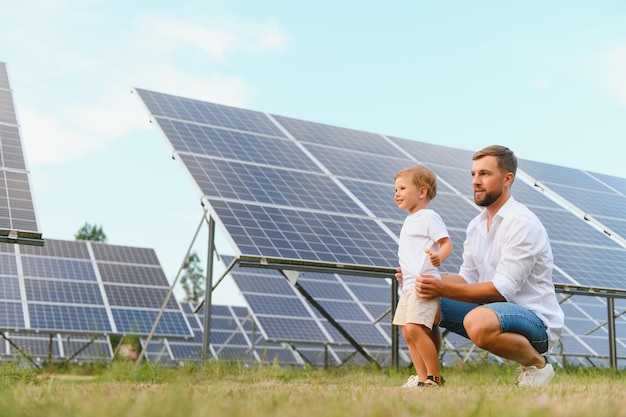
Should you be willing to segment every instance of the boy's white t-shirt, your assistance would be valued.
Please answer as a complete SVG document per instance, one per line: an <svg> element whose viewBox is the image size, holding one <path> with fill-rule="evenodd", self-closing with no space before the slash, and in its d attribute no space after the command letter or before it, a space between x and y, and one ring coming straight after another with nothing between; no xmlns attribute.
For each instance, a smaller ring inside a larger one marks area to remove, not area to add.
<svg viewBox="0 0 626 417"><path fill-rule="evenodd" d="M399 247L398 251L399 261L403 276L402 289L403 291L414 288L415 282L415 278L420 275L432 275L440 278L438 270L431 263L425 250L438 251L439 249L438 241L443 238L450 236L440 215L431 209L421 209L415 213L407 216L402 227L399 238Z"/></svg>

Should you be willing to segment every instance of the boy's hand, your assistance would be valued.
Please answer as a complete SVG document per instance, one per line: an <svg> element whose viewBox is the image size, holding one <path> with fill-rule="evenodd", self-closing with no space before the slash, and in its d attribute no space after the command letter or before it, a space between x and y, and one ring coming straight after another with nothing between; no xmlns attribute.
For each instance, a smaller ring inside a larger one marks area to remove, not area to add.
<svg viewBox="0 0 626 417"><path fill-rule="evenodd" d="M432 265L436 267L439 267L442 263L441 257L440 257L438 252L432 252L428 249L426 249L425 252L429 257L429 259Z"/></svg>

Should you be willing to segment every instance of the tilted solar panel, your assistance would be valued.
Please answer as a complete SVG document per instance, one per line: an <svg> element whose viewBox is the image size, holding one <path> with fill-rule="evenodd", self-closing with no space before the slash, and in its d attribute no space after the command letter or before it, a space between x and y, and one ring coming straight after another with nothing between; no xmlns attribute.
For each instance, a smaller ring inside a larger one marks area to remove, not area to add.
<svg viewBox="0 0 626 417"><path fill-rule="evenodd" d="M37 245L43 245L42 235L38 228L37 220L31 192L29 176L25 160L19 126L8 75L6 64L0 61L0 242L4 242Z"/></svg>
<svg viewBox="0 0 626 417"><path fill-rule="evenodd" d="M457 272L467 224L479 211L472 199L471 176L472 152L448 147L332 126L136 89L138 94L161 129L176 158L190 175L205 206L226 235L241 266L299 270L308 273L322 272L391 278L397 262L397 237L404 215L393 202L393 174L402 168L419 163L428 165L438 176L440 191L431 204L441 214L448 227L456 249L442 268L442 272ZM545 175L532 173L542 165L520 159L519 177L511 189L514 197L531 208L543 222L549 233L555 257L555 283L621 291L626 289L619 276L626 266L626 248L532 185L534 175L553 188L582 189L605 184L593 192L606 196L598 207L593 206L595 213L617 230L622 219L617 216L623 196L621 181L583 173L571 178L567 170ZM257 294L248 294L247 299L252 310L260 315L259 326L273 329L276 339L332 338L334 330L319 326L293 301L289 306L291 317L269 314ZM340 315L349 311L339 301L323 300ZM300 333L295 336L286 329L291 323Z"/></svg>
<svg viewBox="0 0 626 417"><path fill-rule="evenodd" d="M597 223L610 234L618 236L626 246L626 179L572 168L525 160L520 162L520 167L539 185L549 189L550 193L555 193L560 199L581 212L584 217Z"/></svg>
<svg viewBox="0 0 626 417"><path fill-rule="evenodd" d="M35 331L43 333L82 334L127 334L144 335L149 333L166 297L170 286L153 250L85 241L64 241L48 239L45 246L0 244L0 326L0 330L15 331ZM164 310L155 334L170 337L191 337L191 331L179 305L172 297Z"/></svg>
<svg viewBox="0 0 626 417"><path fill-rule="evenodd" d="M210 357L205 359L216 358L225 361L237 361L251 363L272 363L276 361L281 364L289 365L302 364L292 350L282 344L269 342L259 333L255 323L247 308L238 306L212 305ZM196 303L184 301L181 305L194 332L194 339L170 339L152 340L147 349L149 360L159 363L203 362L203 307L195 314Z"/></svg>

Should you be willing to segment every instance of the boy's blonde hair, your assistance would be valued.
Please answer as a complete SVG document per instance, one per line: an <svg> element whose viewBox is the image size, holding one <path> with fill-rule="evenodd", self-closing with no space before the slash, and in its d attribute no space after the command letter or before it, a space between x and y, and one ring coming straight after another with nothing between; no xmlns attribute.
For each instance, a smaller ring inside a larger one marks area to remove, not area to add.
<svg viewBox="0 0 626 417"><path fill-rule="evenodd" d="M415 165L417 166L408 167L401 170L395 175L394 180L400 177L407 177L411 178L413 183L419 188L426 187L427 191L427 198L430 200L434 199L437 193L437 176L429 169L423 165Z"/></svg>

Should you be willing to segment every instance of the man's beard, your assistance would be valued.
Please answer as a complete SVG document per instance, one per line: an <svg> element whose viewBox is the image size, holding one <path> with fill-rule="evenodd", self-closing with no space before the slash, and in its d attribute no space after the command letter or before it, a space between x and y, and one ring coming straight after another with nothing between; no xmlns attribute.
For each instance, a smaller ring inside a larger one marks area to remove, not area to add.
<svg viewBox="0 0 626 417"><path fill-rule="evenodd" d="M478 199L476 195L477 194L474 194L474 198L475 204L482 207L486 207L490 205L496 201L502 194L502 190L495 190L497 191L487 192L485 193L482 199Z"/></svg>

